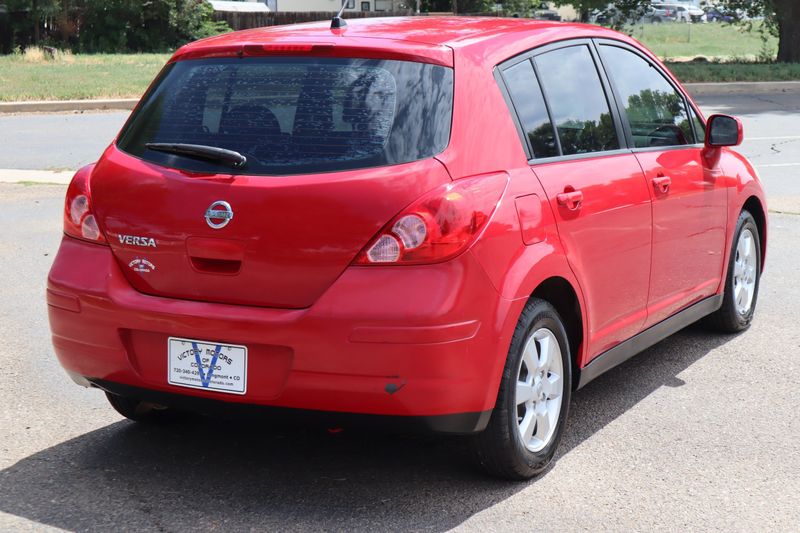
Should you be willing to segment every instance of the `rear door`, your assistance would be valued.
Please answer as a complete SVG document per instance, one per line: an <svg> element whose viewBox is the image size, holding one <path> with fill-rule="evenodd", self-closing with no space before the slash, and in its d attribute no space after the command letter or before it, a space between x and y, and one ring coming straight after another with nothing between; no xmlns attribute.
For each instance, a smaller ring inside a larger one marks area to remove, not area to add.
<svg viewBox="0 0 800 533"><path fill-rule="evenodd" d="M634 152L645 173L653 203L653 250L648 325L657 323L697 300L716 293L723 271L727 213L727 198L726 185L719 169L708 167L702 154L704 133L702 123L684 95L669 80L657 65L632 48L613 42L600 42L598 48L621 108L624 119L623 124Z"/></svg>
<svg viewBox="0 0 800 533"><path fill-rule="evenodd" d="M651 258L651 202L642 171L635 157L625 147L620 123L611 111L605 81L597 67L596 55L590 41L573 41L536 50L522 59L502 66L503 75L532 157L531 167L547 194L569 262L582 288L587 304L589 359L639 332L645 322Z"/></svg>

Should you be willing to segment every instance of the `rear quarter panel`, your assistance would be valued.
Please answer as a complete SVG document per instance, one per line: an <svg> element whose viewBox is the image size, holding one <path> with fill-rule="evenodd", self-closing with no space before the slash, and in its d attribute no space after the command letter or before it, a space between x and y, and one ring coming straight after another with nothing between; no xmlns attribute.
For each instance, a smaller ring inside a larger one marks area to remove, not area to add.
<svg viewBox="0 0 800 533"><path fill-rule="evenodd" d="M496 64L516 53L516 47L503 56L477 48L455 50L455 82L453 126L450 145L439 157L454 179L492 172L506 172L509 176L509 185L489 225L471 250L504 300L514 303L497 314L505 350L498 350L504 354L525 303L541 282L553 277L565 278L572 286L584 310L583 295L565 257L551 209L544 190L529 166L525 152L509 109L493 74ZM520 223L519 198L532 207L538 201L538 209L533 209L535 220L527 220L525 229ZM492 383L498 382L504 358L497 367ZM584 347L580 347L578 362L583 360Z"/></svg>

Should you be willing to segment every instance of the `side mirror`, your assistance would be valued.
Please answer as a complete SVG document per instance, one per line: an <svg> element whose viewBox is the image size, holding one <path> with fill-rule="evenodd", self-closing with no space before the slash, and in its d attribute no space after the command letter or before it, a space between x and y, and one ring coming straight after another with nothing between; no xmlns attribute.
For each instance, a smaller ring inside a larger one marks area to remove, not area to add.
<svg viewBox="0 0 800 533"><path fill-rule="evenodd" d="M743 125L739 119L732 116L717 114L711 116L707 122L707 134L705 144L710 147L739 146L743 141Z"/></svg>

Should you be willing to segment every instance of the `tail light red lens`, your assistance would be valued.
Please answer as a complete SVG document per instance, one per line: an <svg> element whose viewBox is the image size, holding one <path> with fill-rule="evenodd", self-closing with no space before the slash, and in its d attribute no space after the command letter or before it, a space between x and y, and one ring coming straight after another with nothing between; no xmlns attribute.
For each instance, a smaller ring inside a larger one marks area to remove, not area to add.
<svg viewBox="0 0 800 533"><path fill-rule="evenodd" d="M354 263L360 265L428 264L449 260L465 251L488 223L500 200L508 182L507 174L498 173L453 181L426 194L395 217L357 256Z"/></svg>
<svg viewBox="0 0 800 533"><path fill-rule="evenodd" d="M93 169L94 165L89 165L77 171L68 188L65 202L64 223L64 232L69 236L105 245L106 240L98 225L96 217L92 210L91 194L89 183L89 178Z"/></svg>

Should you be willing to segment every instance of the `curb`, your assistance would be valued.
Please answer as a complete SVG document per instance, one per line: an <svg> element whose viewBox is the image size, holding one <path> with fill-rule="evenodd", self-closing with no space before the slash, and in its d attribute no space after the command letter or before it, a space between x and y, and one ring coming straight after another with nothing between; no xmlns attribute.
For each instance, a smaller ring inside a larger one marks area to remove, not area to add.
<svg viewBox="0 0 800 533"><path fill-rule="evenodd" d="M688 83L682 84L692 96L715 95L756 94L793 93L800 94L800 81L781 81L777 82L736 82L714 83Z"/></svg>
<svg viewBox="0 0 800 533"><path fill-rule="evenodd" d="M30 183L53 184L69 184L76 171L70 170L64 171L28 170L6 169L0 169L0 183Z"/></svg>
<svg viewBox="0 0 800 533"><path fill-rule="evenodd" d="M0 113L53 112L65 112L95 110L132 110L140 99L96 99L91 100L35 101L13 102L0 102ZM692 96L714 95L749 94L789 93L800 93L800 81L782 81L778 82L736 82L714 83L687 83L683 84L686 89Z"/></svg>
<svg viewBox="0 0 800 533"><path fill-rule="evenodd" d="M94 100L74 100L50 101L0 102L0 114L5 113L53 112L65 112L95 110L132 110L138 102L138 99L98 99Z"/></svg>

